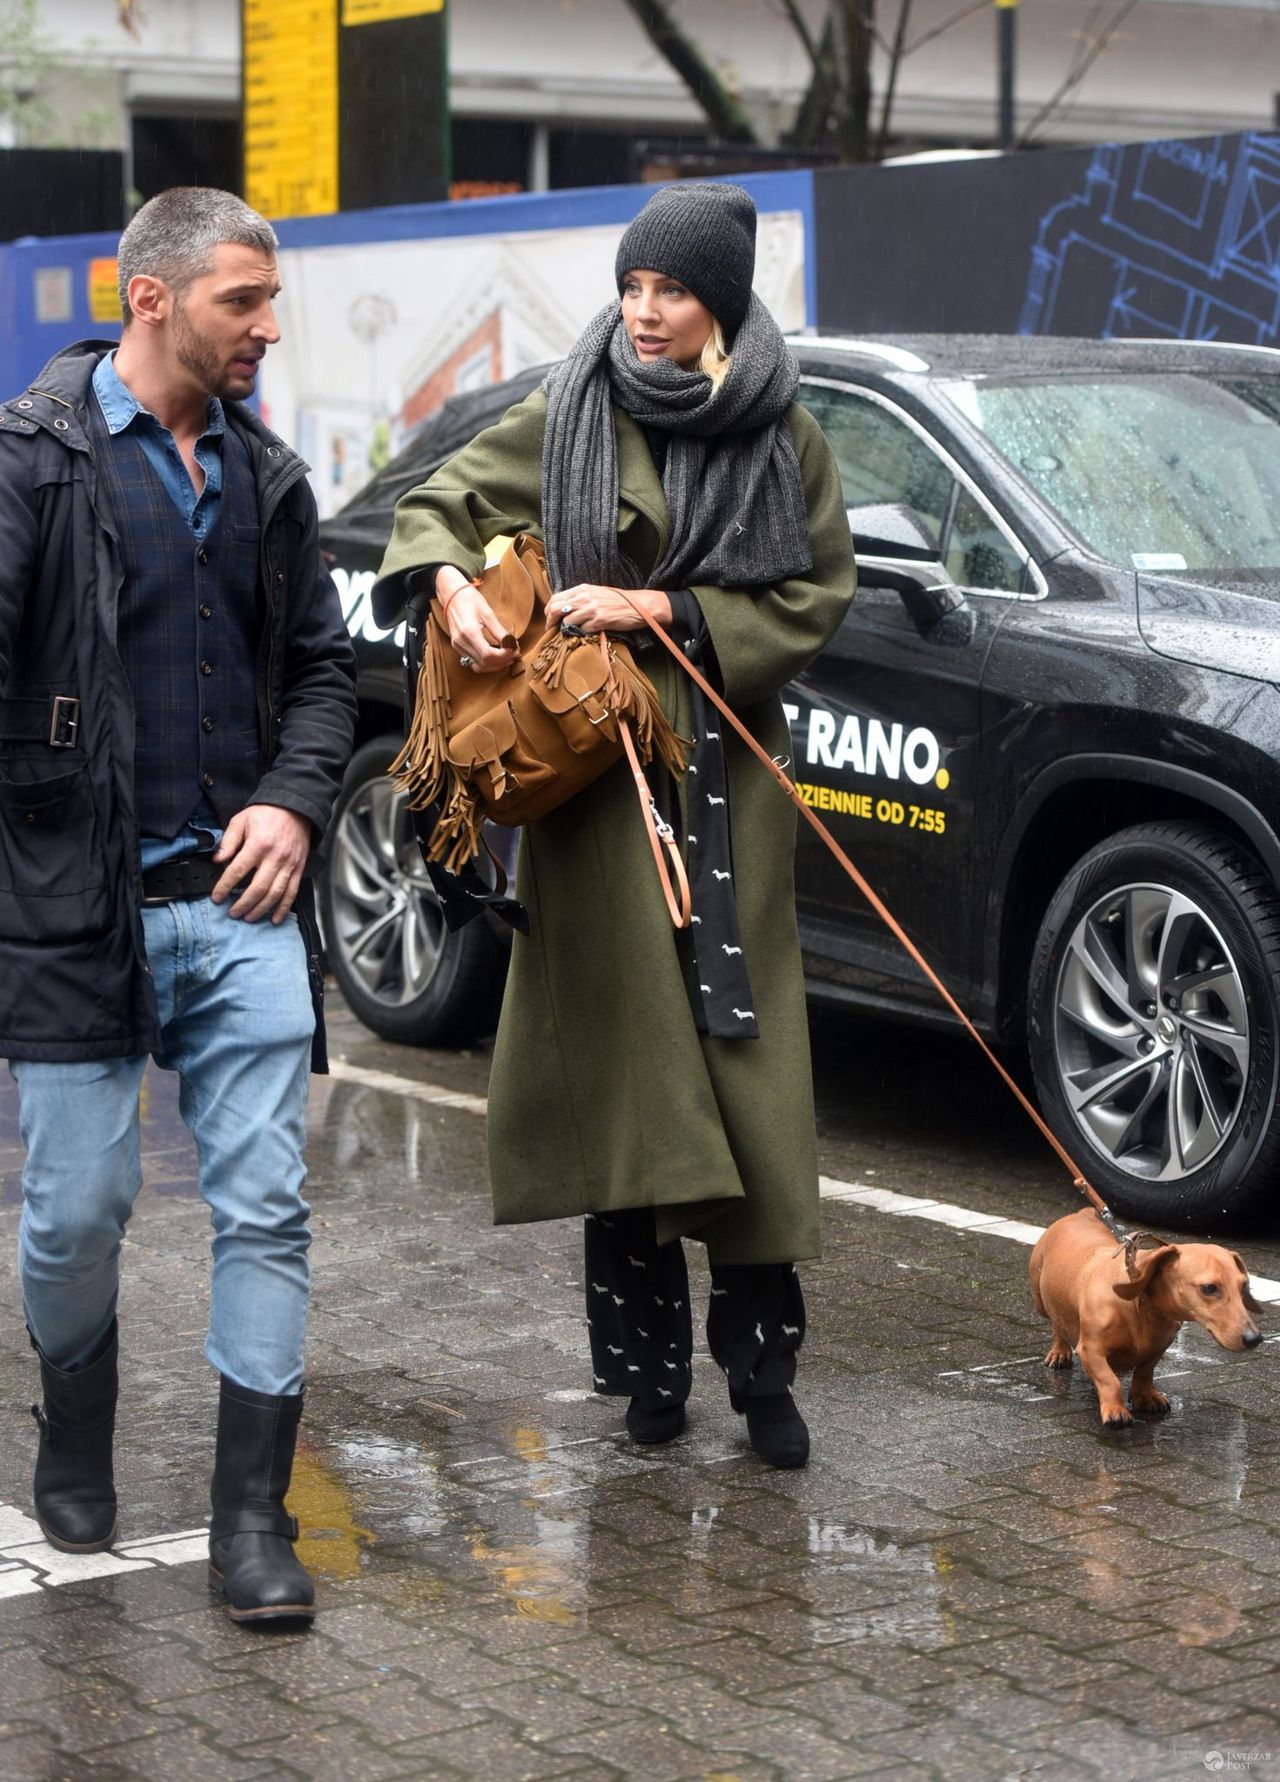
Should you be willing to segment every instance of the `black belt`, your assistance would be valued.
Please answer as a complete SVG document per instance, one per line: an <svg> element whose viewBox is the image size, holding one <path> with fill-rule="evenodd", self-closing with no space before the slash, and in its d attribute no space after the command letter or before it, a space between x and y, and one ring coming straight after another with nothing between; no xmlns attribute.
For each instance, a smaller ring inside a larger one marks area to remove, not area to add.
<svg viewBox="0 0 1280 1782"><path fill-rule="evenodd" d="M215 864L210 855L194 854L160 864L142 873L143 903L149 905L192 900L208 896L226 868Z"/></svg>

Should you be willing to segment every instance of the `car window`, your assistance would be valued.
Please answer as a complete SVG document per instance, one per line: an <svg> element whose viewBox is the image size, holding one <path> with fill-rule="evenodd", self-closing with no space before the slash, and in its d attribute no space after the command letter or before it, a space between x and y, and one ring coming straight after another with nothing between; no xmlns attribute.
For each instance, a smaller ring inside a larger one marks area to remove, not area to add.
<svg viewBox="0 0 1280 1782"><path fill-rule="evenodd" d="M950 397L1091 549L1121 567L1167 573L1215 574L1272 584L1280 564L1280 380L1273 374L1216 376L1170 372L960 383L944 387Z"/></svg>
<svg viewBox="0 0 1280 1782"><path fill-rule="evenodd" d="M884 503L905 503L931 524L935 544L939 539L949 506L953 476L922 439L887 410L851 392L802 383L797 394L818 421L837 459L847 507Z"/></svg>
<svg viewBox="0 0 1280 1782"><path fill-rule="evenodd" d="M886 408L854 392L802 382L797 395L820 424L837 460L846 506L905 504L926 521L950 577L963 587L1009 591L1021 588L1024 569L1020 557L983 507L924 439Z"/></svg>
<svg viewBox="0 0 1280 1782"><path fill-rule="evenodd" d="M982 590L1017 590L1022 586L1023 572L1022 560L987 512L970 491L961 486L947 534L947 547L943 559L948 574L960 586Z"/></svg>

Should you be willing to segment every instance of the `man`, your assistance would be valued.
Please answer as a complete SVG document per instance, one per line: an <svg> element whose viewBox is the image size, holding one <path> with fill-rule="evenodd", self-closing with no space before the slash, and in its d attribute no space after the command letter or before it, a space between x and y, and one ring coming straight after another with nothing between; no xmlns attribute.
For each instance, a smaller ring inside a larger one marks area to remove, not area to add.
<svg viewBox="0 0 1280 1782"><path fill-rule="evenodd" d="M284 1509L302 1403L302 1350L308 1291L304 1126L309 1065L324 1069L319 951L308 872L353 742L354 660L333 584L323 568L305 465L244 406L267 348L278 340L276 238L269 224L230 193L180 187L142 207L119 243L122 343L83 342L55 356L25 394L0 406L0 1000L0 1049L18 1083L26 1160L20 1254L24 1308L43 1383L34 1506L45 1537L64 1551L93 1552L111 1544L116 1518L112 1450L117 1383L116 1304L120 1242L140 1185L138 1093L148 1056L179 1075L182 1114L198 1145L200 1188L213 1217L213 1270L207 1356L221 1374L210 1546L210 1576L237 1622L314 1615L314 1586L291 1548L298 1529Z"/></svg>

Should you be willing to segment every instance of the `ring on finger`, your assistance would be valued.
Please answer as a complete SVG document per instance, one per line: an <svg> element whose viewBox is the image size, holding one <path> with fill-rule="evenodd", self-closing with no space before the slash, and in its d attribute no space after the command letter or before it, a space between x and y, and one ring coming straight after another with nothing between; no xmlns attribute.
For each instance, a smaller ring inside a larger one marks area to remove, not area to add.
<svg viewBox="0 0 1280 1782"><path fill-rule="evenodd" d="M474 658L468 654L459 654L459 665L468 669L474 667Z"/></svg>

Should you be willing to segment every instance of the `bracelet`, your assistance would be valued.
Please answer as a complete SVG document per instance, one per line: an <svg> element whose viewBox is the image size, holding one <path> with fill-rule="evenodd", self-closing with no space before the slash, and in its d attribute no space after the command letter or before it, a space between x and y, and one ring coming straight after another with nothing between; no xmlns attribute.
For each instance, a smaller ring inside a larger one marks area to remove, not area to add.
<svg viewBox="0 0 1280 1782"><path fill-rule="evenodd" d="M464 587L478 588L480 584L478 578L460 584L447 596L435 596L440 602L441 619L447 618L448 607Z"/></svg>

